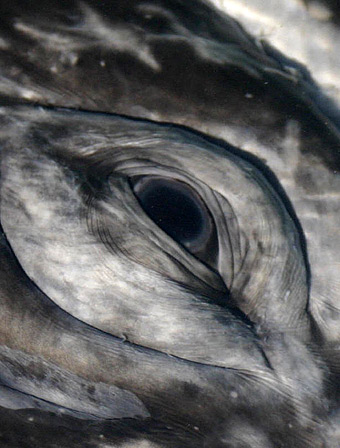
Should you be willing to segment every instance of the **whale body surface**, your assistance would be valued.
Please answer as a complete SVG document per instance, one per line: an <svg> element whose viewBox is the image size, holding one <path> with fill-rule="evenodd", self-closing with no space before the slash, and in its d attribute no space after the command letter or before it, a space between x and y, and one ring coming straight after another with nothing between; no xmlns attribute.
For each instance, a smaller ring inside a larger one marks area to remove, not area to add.
<svg viewBox="0 0 340 448"><path fill-rule="evenodd" d="M291 30L302 40L301 23L309 30L321 30L319 40L313 35L294 59L284 52L289 42L279 30L271 39L257 35L259 25L275 23L275 0L268 2L181 0L119 1L23 1L0 2L0 215L1 225L0 278L0 444L4 447L240 448L253 447L337 448L340 441L339 381L340 301L340 123L337 61L332 42L340 38L339 19L332 3L286 1L282 8L283 14L292 14ZM321 47L329 52L327 75L310 55L321 55Z"/></svg>

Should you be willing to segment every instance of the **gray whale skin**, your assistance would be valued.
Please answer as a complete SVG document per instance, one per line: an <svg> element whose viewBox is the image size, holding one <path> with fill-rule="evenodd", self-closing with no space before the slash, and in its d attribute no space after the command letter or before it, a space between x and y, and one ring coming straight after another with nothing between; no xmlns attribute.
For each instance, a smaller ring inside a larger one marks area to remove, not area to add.
<svg viewBox="0 0 340 448"><path fill-rule="evenodd" d="M249 35L235 20L205 1L31 1L0 2L1 199L0 304L0 447L237 448L338 447L340 442L339 378L340 304L339 215L340 181L340 117L336 101L327 96L302 64L285 56L267 42ZM339 23L334 14L334 30Z"/></svg>

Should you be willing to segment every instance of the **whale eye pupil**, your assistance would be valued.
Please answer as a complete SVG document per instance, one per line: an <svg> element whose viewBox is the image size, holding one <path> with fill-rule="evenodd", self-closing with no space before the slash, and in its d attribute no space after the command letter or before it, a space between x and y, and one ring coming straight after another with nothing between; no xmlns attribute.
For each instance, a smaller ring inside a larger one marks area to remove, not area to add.
<svg viewBox="0 0 340 448"><path fill-rule="evenodd" d="M188 185L183 182L169 178L157 176L143 176L131 179L132 189L140 204L149 217L165 232L177 242L195 254L203 250L206 244L210 240L213 230L213 224L211 216L205 204L198 194Z"/></svg>

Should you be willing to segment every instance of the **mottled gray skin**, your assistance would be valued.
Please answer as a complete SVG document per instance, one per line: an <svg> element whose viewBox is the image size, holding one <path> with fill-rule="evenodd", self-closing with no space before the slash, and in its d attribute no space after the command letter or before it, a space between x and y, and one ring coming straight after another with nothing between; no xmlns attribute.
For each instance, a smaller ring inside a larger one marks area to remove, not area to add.
<svg viewBox="0 0 340 448"><path fill-rule="evenodd" d="M340 240L339 236L340 158L339 115L330 99L323 96L304 68L275 51L267 44L254 40L234 21L201 1L159 1L0 2L1 195L0 306L0 445L6 447L207 447L211 448L338 447L339 441ZM166 235L142 210L127 179L137 175L157 175L177 179L190 185L203 198L216 224L218 250L210 256L212 269Z"/></svg>

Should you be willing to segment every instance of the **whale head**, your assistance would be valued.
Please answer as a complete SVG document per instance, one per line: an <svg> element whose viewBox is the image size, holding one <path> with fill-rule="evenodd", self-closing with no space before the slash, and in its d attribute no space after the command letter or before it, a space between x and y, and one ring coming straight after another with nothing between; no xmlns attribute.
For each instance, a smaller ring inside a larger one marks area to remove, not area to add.
<svg viewBox="0 0 340 448"><path fill-rule="evenodd" d="M310 70L263 39L250 35L239 22L256 34L255 23L268 19L271 6L229 2L238 22L206 1L89 2L12 2L1 5L4 26L0 32L1 164L0 195L1 242L0 283L2 322L0 332L0 413L4 446L21 446L28 436L33 446L83 447L288 447L336 447L339 440L339 268L340 118L336 93L332 99L315 64ZM318 17L314 6L303 10L310 30L322 19L326 36L338 36L336 16ZM291 0L295 33L299 31L299 7ZM312 34L309 48L316 49Z"/></svg>

